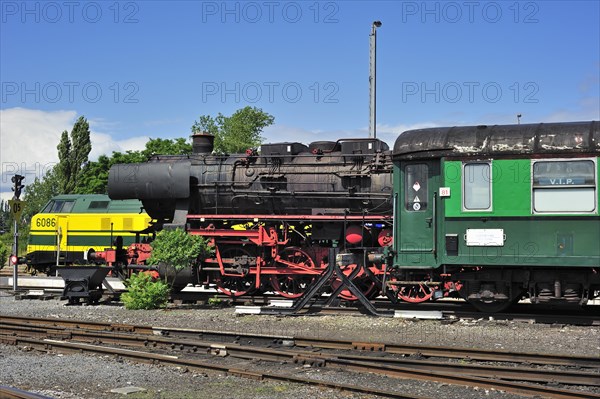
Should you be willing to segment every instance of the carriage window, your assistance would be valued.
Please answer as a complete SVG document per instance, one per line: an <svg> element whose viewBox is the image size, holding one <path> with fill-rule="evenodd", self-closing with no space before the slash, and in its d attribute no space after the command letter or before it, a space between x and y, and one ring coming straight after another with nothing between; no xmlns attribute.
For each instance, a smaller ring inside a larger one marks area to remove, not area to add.
<svg viewBox="0 0 600 399"><path fill-rule="evenodd" d="M491 180L491 166L488 161L487 163L468 163L463 165L463 210L468 211L487 211L492 210Z"/></svg>
<svg viewBox="0 0 600 399"><path fill-rule="evenodd" d="M559 161L538 161L533 163L532 196L533 212L538 213L576 212L585 213L594 212L596 208L596 178L595 174L596 164L591 160L563 160Z"/></svg>
<svg viewBox="0 0 600 399"><path fill-rule="evenodd" d="M405 209L409 211L423 211L427 209L428 191L427 183L428 181L428 167L424 164L415 164L405 166Z"/></svg>

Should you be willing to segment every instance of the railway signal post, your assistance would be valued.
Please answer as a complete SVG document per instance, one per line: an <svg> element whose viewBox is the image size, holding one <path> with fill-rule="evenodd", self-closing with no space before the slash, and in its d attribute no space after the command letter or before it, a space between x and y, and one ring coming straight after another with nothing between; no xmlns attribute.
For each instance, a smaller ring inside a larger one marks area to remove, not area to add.
<svg viewBox="0 0 600 399"><path fill-rule="evenodd" d="M21 183L24 178L25 177L17 174L10 179L14 184L13 190L14 192L13 199L9 201L10 212L13 214L14 220L14 236L12 254L10 258L10 262L13 267L13 291L17 291L18 287L18 239L19 235L18 230L18 222L24 206L24 202L19 199L21 192L24 187Z"/></svg>

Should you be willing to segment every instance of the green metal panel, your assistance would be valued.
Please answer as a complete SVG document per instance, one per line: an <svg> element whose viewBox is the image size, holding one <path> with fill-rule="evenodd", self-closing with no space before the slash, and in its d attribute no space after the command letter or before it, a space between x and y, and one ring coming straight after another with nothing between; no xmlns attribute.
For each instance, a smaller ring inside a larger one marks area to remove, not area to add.
<svg viewBox="0 0 600 399"><path fill-rule="evenodd" d="M139 214L142 207L142 202L134 198L129 200L113 200L111 201L107 210L107 213L130 213Z"/></svg>
<svg viewBox="0 0 600 399"><path fill-rule="evenodd" d="M52 246L56 246L56 236L52 235L38 235L30 234L29 238L28 245L37 245Z"/></svg>
<svg viewBox="0 0 600 399"><path fill-rule="evenodd" d="M107 235L99 235L95 236L83 235L69 235L67 239L67 246L85 246L94 247L98 246L103 247L111 247L111 238L110 234ZM124 247L135 242L135 236L121 236L123 239ZM117 235L113 235L112 238L115 239Z"/></svg>
<svg viewBox="0 0 600 399"><path fill-rule="evenodd" d="M442 262L448 264L475 265L507 265L556 266L600 266L600 217L594 216L571 217L565 216L551 217L538 217L516 218L504 217L483 219L479 218L446 218L443 228L444 234L458 234L458 256L448 256L444 248L440 253ZM507 239L502 246L467 246L464 235L467 229L502 229Z"/></svg>
<svg viewBox="0 0 600 399"><path fill-rule="evenodd" d="M440 261L445 264L506 266L513 265L542 266L600 266L600 215L597 205L595 214L533 214L531 207L532 190L530 181L531 159L492 160L493 180L492 186L493 202L492 210L488 212L467 212L462 209L462 161L448 161L443 164L444 178L443 185L451 189L451 196L443 199L444 219L441 223L438 239L440 243ZM506 239L502 246L466 246L465 235L467 229L502 229ZM445 247L446 235L458 235L458 256L449 255Z"/></svg>
<svg viewBox="0 0 600 399"><path fill-rule="evenodd" d="M97 246L106 247L110 246L111 237L110 232L104 232L104 235L76 235L70 234L67 238L67 246L82 246L95 247ZM56 235L43 235L33 234L29 236L29 241L28 245L33 246L37 245L46 246L51 246L56 247ZM135 242L135 235L127 235L119 234L119 232L113 232L113 239L118 236L122 236L124 247Z"/></svg>
<svg viewBox="0 0 600 399"><path fill-rule="evenodd" d="M439 201L438 195L439 181L439 160L429 161L399 162L395 164L394 177L397 196L396 207L396 231L394 235L396 253L394 262L396 266L413 268L418 267L427 268L437 266L436 257L436 247L437 243L435 239L437 221L436 205ZM423 170L424 166L427 170L422 174Z"/></svg>
<svg viewBox="0 0 600 399"><path fill-rule="evenodd" d="M522 160L492 160L492 207L491 211L464 211L462 205L463 198L462 179L462 161L447 161L443 163L444 181L443 185L451 189L451 196L444 199L445 205L445 217L520 216L531 216L531 195L530 170L531 160L524 159Z"/></svg>

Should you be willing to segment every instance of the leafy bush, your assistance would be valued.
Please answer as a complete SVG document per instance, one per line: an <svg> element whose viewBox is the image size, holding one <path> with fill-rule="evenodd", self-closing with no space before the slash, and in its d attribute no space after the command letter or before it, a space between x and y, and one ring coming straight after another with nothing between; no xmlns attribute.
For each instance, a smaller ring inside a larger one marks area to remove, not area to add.
<svg viewBox="0 0 600 399"><path fill-rule="evenodd" d="M200 236L195 236L188 234L182 229L178 228L173 230L163 230L158 233L155 239L152 243L152 254L149 260L149 264L157 265L161 263L167 264L173 267L175 271L179 271L187 267L201 255L207 255L210 251L206 240Z"/></svg>
<svg viewBox="0 0 600 399"><path fill-rule="evenodd" d="M147 273L138 273L133 275L124 282L128 289L128 292L122 294L121 297L126 309L134 310L139 309L152 309L165 308L168 302L169 294L169 286L161 280L154 281L151 275Z"/></svg>
<svg viewBox="0 0 600 399"><path fill-rule="evenodd" d="M171 284L175 284L177 272L189 267L200 257L203 257L209 254L211 250L208 246L207 242L203 237L190 235L181 229L163 230L158 233L152 244L152 254L148 262L152 265L156 265L165 266L167 270L165 277L171 279ZM162 269L161 274L166 273Z"/></svg>
<svg viewBox="0 0 600 399"><path fill-rule="evenodd" d="M223 300L217 297L219 296L215 295L214 297L208 299L208 305L211 306L217 307L222 305Z"/></svg>

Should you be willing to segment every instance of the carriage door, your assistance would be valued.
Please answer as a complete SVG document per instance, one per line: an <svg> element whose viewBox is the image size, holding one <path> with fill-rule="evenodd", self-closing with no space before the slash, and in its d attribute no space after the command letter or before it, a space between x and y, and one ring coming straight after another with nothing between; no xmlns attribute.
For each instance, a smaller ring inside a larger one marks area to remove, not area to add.
<svg viewBox="0 0 600 399"><path fill-rule="evenodd" d="M397 246L399 250L397 261L398 265L431 267L436 265L436 244L435 239L437 232L437 208L439 201L439 160L431 161L422 161L400 162L400 177L397 204L397 223L399 223L399 242Z"/></svg>

